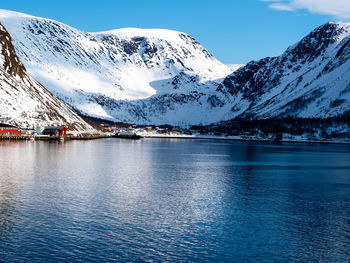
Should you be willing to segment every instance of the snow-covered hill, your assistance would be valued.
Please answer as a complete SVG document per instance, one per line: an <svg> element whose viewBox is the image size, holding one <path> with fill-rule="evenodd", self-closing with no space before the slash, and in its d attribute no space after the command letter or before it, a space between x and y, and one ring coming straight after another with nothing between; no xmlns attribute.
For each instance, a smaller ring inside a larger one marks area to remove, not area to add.
<svg viewBox="0 0 350 263"><path fill-rule="evenodd" d="M233 117L246 117L260 119L275 117L325 118L338 116L350 111L350 23L337 23L331 22L317 28L298 43L288 48L280 57L266 58L256 62L249 63L226 78L218 90L233 97L240 97L239 101L232 106Z"/></svg>
<svg viewBox="0 0 350 263"><path fill-rule="evenodd" d="M197 116L207 121L207 117L200 117L212 106L207 101L222 79L232 72L230 68L218 61L192 37L184 33L174 31L157 29L142 29L128 28L96 33L83 32L58 22L49 19L39 18L0 9L0 20L10 32L18 55L21 59L29 72L54 94L81 113L92 116L120 121L137 122L174 123L180 120L184 122L197 122ZM210 121L218 120L217 116L213 116Z"/></svg>
<svg viewBox="0 0 350 263"><path fill-rule="evenodd" d="M63 125L72 131L86 131L93 129L64 104L55 97L33 78L29 75L17 56L11 41L11 37L6 30L4 26L0 24L0 122L8 123L18 125L22 127L28 127L32 128L38 125L44 126L51 125Z"/></svg>

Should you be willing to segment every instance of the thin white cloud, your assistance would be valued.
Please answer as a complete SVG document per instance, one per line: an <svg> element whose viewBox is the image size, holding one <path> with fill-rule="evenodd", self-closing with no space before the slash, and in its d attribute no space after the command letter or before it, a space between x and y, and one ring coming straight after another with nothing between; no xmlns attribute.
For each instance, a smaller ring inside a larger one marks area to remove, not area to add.
<svg viewBox="0 0 350 263"><path fill-rule="evenodd" d="M292 7L286 4L274 3L276 4L270 4L269 7L276 10L285 11L294 11L296 10Z"/></svg>
<svg viewBox="0 0 350 263"><path fill-rule="evenodd" d="M294 11L300 9L305 9L309 11L309 12L332 16L338 19L343 19L350 20L350 0L260 0L266 2L270 2L269 7L276 10L290 11Z"/></svg>

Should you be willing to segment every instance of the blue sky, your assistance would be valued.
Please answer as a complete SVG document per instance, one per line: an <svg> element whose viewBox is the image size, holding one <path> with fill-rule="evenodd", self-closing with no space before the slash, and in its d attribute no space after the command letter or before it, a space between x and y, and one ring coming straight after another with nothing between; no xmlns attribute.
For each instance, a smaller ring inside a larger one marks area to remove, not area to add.
<svg viewBox="0 0 350 263"><path fill-rule="evenodd" d="M12 10L43 17L54 19L79 29L92 32L125 27L158 28L172 29L188 33L194 37L218 59L224 63L231 64L239 64L269 56L279 55L290 45L294 44L316 27L330 20L345 20L350 19L346 16L350 0L214 0L134 0L130 1L124 0L87 0L83 1L63 0L57 1L37 0L33 1L17 0L1 0L0 8ZM332 6L332 2L338 3Z"/></svg>

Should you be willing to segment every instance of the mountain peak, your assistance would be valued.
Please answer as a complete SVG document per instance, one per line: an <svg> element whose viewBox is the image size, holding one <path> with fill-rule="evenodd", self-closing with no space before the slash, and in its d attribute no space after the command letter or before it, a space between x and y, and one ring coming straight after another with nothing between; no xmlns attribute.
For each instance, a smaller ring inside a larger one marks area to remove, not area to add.
<svg viewBox="0 0 350 263"><path fill-rule="evenodd" d="M340 22L332 21L324 24L318 27L309 34L309 36L312 35L312 36L317 35L322 35L325 37L330 38L334 41L339 42L343 40L346 37L350 35L350 22Z"/></svg>

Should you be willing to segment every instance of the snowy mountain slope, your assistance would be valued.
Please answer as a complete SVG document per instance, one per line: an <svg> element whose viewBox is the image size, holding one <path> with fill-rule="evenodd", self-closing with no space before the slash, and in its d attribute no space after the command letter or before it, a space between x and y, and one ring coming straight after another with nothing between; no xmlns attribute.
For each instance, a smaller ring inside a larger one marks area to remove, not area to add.
<svg viewBox="0 0 350 263"><path fill-rule="evenodd" d="M119 121L169 123L173 123L180 113L176 111L186 104L189 112L185 113L189 122L196 122L197 108L210 109L211 105L207 100L216 89L221 80L232 72L230 68L219 62L195 40L187 34L175 31L156 29L140 29L128 28L96 33L86 33L49 19L39 18L0 9L0 20L6 27L10 33L17 53L29 72L54 94L82 114ZM216 121L222 117L214 114L212 118L205 121ZM192 100L193 92L198 92L200 99ZM172 104L166 108L165 103ZM176 98L169 101L168 97ZM181 104L176 100L181 99Z"/></svg>
<svg viewBox="0 0 350 263"><path fill-rule="evenodd" d="M11 37L6 30L4 26L0 24L0 122L9 123L24 127L28 127L32 128L37 125L45 126L50 125L65 125L71 130L82 131L91 130L93 129L63 103L56 98L39 83L35 79L28 75L26 70L18 58L11 42Z"/></svg>
<svg viewBox="0 0 350 263"><path fill-rule="evenodd" d="M233 117L246 117L258 119L276 117L324 118L338 116L350 110L350 23L335 23L331 22L319 27L312 32L298 43L288 48L285 53L278 57L263 59L259 61L249 63L226 78L217 90L223 93L242 98L232 108Z"/></svg>
<svg viewBox="0 0 350 263"><path fill-rule="evenodd" d="M168 30L128 28L96 33L86 33L49 19L39 18L0 9L0 20L9 30L17 53L29 72L54 94L81 114L117 121L150 124L207 124L240 117L260 119L274 117L312 117L325 118L339 115L349 111L350 61L350 23L328 23L316 29L298 43L288 48L281 56L254 61L240 67L226 66L216 60L195 40L187 34Z"/></svg>

